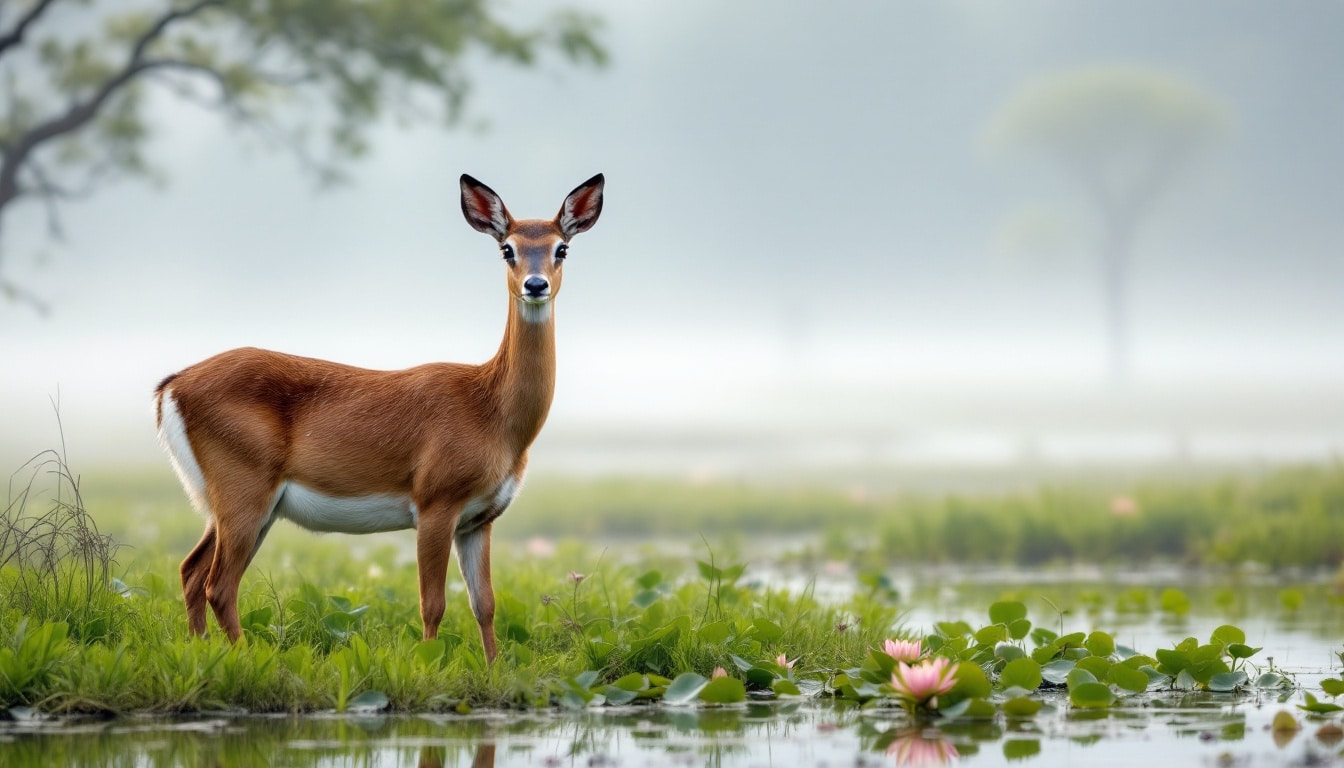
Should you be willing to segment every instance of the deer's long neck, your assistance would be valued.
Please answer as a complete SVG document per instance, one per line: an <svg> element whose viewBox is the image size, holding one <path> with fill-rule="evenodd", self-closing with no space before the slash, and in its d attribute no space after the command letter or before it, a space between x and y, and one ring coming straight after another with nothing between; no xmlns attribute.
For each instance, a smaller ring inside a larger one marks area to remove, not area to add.
<svg viewBox="0 0 1344 768"><path fill-rule="evenodd" d="M504 337L498 352L485 366L491 383L496 388L496 399L509 440L518 452L525 450L537 436L547 417L554 393L556 364L553 301L540 305L528 305L510 296L508 317Z"/></svg>

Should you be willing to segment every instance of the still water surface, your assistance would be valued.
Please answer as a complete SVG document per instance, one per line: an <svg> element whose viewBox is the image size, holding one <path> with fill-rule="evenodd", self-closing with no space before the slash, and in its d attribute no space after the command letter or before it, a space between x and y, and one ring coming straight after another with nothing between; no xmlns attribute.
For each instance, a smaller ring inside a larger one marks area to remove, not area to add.
<svg viewBox="0 0 1344 768"><path fill-rule="evenodd" d="M297 767L396 766L823 766L934 765L995 766L1011 763L1038 766L1275 766L1339 764L1339 742L1320 723L1303 720L1305 729L1293 735L1276 734L1267 727L1274 713L1292 706L1252 695L1144 695L1123 708L1099 713L1071 711L1062 695L1048 694L1049 707L1031 720L914 724L893 710L866 710L834 703L753 704L715 709L653 707L593 710L577 713L393 716L216 716L174 720L126 718L112 721L56 724L8 723L0 730L0 764L7 766L293 766Z"/></svg>
<svg viewBox="0 0 1344 768"><path fill-rule="evenodd" d="M1127 697L1120 706L1101 712L1072 709L1064 692L1043 692L1044 710L1027 720L913 722L898 709L867 709L825 700L751 703L725 707L608 707L581 711L493 712L468 715L344 715L270 716L229 713L173 719L129 717L107 720L55 720L18 710L16 719L0 720L0 766L298 766L317 768L407 766L874 766L878 765L1053 766L1344 766L1339 715L1315 720L1296 708L1307 691L1326 701L1319 680L1340 675L1340 652L1344 645L1344 613L1325 576L1306 580L1304 605L1285 609L1282 580L1241 575L1202 576L1188 573L1108 574L1099 579L1015 572L959 578L947 573L897 577L904 602L914 607L902 619L908 629L923 633L939 620L963 619L979 627L990 601L1007 596L1029 603L1034 623L1072 631L1099 629L1114 633L1117 641L1149 654L1191 635L1205 641L1216 626L1231 622L1245 630L1249 644L1265 648L1253 661L1293 676L1300 687L1292 692L1228 694L1157 692ZM1193 609L1178 617L1141 602L1141 592L1152 598L1162 584L1181 584ZM1297 732L1274 732L1269 725L1279 711L1291 712L1302 727ZM827 591L825 579L814 577L809 588Z"/></svg>

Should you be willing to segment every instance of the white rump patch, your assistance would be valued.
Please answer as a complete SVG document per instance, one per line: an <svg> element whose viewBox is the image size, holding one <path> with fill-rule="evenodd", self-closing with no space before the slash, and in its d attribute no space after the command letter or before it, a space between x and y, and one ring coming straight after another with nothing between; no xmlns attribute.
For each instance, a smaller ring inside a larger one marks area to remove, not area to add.
<svg viewBox="0 0 1344 768"><path fill-rule="evenodd" d="M205 478L192 450L186 431L186 426L173 396L171 388L164 390L161 396L158 436L161 443L169 455L170 461L182 484L197 511L206 515L210 514L207 502Z"/></svg>
<svg viewBox="0 0 1344 768"><path fill-rule="evenodd" d="M335 532L359 534L398 530L416 527L418 521L418 509L408 496L381 494L356 497L336 497L323 494L288 480L277 491L273 515L288 519L307 529L320 532Z"/></svg>

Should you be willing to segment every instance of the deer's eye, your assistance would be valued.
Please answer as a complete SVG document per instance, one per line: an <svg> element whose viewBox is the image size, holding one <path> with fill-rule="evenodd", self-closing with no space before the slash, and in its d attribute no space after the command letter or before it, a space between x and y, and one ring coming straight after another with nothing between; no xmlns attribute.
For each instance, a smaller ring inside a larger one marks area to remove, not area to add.
<svg viewBox="0 0 1344 768"><path fill-rule="evenodd" d="M555 258L558 260L562 260L566 258L568 251L568 247L567 243L560 243L557 247L555 253Z"/></svg>
<svg viewBox="0 0 1344 768"><path fill-rule="evenodd" d="M511 263L515 260L515 254L513 246L507 243L502 243L500 249L503 258L507 261Z"/></svg>

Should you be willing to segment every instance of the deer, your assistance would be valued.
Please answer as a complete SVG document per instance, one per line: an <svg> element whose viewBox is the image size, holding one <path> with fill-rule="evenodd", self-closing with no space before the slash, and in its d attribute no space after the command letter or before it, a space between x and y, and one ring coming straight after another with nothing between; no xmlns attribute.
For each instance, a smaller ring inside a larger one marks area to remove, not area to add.
<svg viewBox="0 0 1344 768"><path fill-rule="evenodd" d="M206 604L231 643L241 636L238 600L241 580L275 521L284 518L312 531L360 534L415 528L420 613L424 640L436 639L444 613L448 562L454 547L486 659L492 663L497 655L490 553L492 526L518 495L531 448L548 415L554 394L556 365L554 308L571 239L595 225L603 205L604 175L597 174L570 192L554 219L514 219L495 191L465 173L460 179L462 212L471 228L495 238L506 269L509 308L503 339L495 356L480 365L439 362L398 370L375 370L249 347L222 352L164 378L154 393L157 432L188 497L207 522L200 541L181 563L180 574L190 635L203 637L207 629Z"/></svg>

